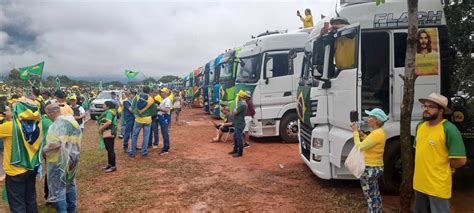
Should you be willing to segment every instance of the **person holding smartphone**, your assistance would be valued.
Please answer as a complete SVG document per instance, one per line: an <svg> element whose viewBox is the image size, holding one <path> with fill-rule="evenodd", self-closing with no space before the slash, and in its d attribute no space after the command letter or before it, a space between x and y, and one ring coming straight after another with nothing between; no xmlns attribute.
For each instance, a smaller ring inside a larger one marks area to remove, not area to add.
<svg viewBox="0 0 474 213"><path fill-rule="evenodd" d="M300 12L299 11L298 9L297 14L297 15L303 23L303 27L305 28L309 28L313 27L313 18L311 14L311 11L308 7L305 11L305 17L301 16Z"/></svg>
<svg viewBox="0 0 474 213"><path fill-rule="evenodd" d="M360 179L362 189L368 204L368 212L382 212L382 200L379 189L378 179L383 173L383 157L386 140L386 135L385 131L382 127L388 118L384 111L378 108L374 108L372 111L365 110L365 113L368 115L367 124L373 131L366 136L362 131L361 132L356 122L352 123L353 136L354 140L354 144L359 150L363 152L365 163L365 169Z"/></svg>

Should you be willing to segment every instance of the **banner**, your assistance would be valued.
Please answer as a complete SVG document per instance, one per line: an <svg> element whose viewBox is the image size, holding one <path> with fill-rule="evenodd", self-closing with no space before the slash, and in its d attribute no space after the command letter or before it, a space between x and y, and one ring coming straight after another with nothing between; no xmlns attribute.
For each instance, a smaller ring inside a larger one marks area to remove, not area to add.
<svg viewBox="0 0 474 213"><path fill-rule="evenodd" d="M415 71L418 76L437 75L439 74L440 57L439 52L438 32L437 28L422 28L418 30L418 34L417 49L415 64Z"/></svg>

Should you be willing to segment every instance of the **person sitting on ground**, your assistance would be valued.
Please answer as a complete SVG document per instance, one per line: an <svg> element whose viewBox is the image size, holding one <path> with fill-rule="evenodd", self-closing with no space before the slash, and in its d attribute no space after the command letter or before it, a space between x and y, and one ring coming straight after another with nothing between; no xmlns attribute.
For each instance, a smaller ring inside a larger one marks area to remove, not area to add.
<svg viewBox="0 0 474 213"><path fill-rule="evenodd" d="M226 116L226 118L223 123L217 123L219 124L214 123L215 127L217 130L217 132L216 137L215 137L209 142L217 142L221 141L223 134L228 132L231 131L231 127L233 126L233 115L229 113L229 112L224 105L222 110L223 112Z"/></svg>

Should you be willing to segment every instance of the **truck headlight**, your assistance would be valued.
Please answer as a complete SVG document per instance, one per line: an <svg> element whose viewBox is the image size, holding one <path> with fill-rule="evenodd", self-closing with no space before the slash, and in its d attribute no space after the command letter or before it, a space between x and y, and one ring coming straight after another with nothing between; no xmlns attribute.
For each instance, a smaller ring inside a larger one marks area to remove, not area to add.
<svg viewBox="0 0 474 213"><path fill-rule="evenodd" d="M323 146L323 139L321 138L313 138L312 143L312 147L318 149L322 148Z"/></svg>

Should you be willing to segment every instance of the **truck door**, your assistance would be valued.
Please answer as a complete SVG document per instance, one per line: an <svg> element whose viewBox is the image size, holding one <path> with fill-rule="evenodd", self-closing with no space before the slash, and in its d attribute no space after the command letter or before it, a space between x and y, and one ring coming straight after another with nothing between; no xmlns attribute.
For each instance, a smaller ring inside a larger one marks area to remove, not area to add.
<svg viewBox="0 0 474 213"><path fill-rule="evenodd" d="M294 80L292 75L288 66L288 57L289 51L272 51L264 54L263 67L262 65L264 80L260 83L261 95L261 103L262 108L266 108L266 110L262 110L262 117L269 118L277 118L278 113L283 105L289 103L294 102L293 89Z"/></svg>
<svg viewBox="0 0 474 213"><path fill-rule="evenodd" d="M360 29L358 24L352 25L339 30L334 34L334 38L330 52L329 57L325 59L325 69L327 69L327 78L329 79L328 98L328 118L330 123L334 126L345 129L350 129L349 120L349 112L353 110L360 110L360 100L357 98L360 93L360 85L361 77L358 71L359 69L358 61L360 50Z"/></svg>
<svg viewBox="0 0 474 213"><path fill-rule="evenodd" d="M405 71L406 42L407 36L407 30L392 30L393 38L393 63L391 74L392 109L394 120L400 120L400 108L403 96L403 89L404 81L398 76L404 75ZM421 75L417 77L415 84L414 104L412 114L412 120L422 120L422 113L421 104L417 100L423 97L428 97L433 92L439 93L441 89L440 86L440 75ZM433 40L439 41L436 28L429 28Z"/></svg>

